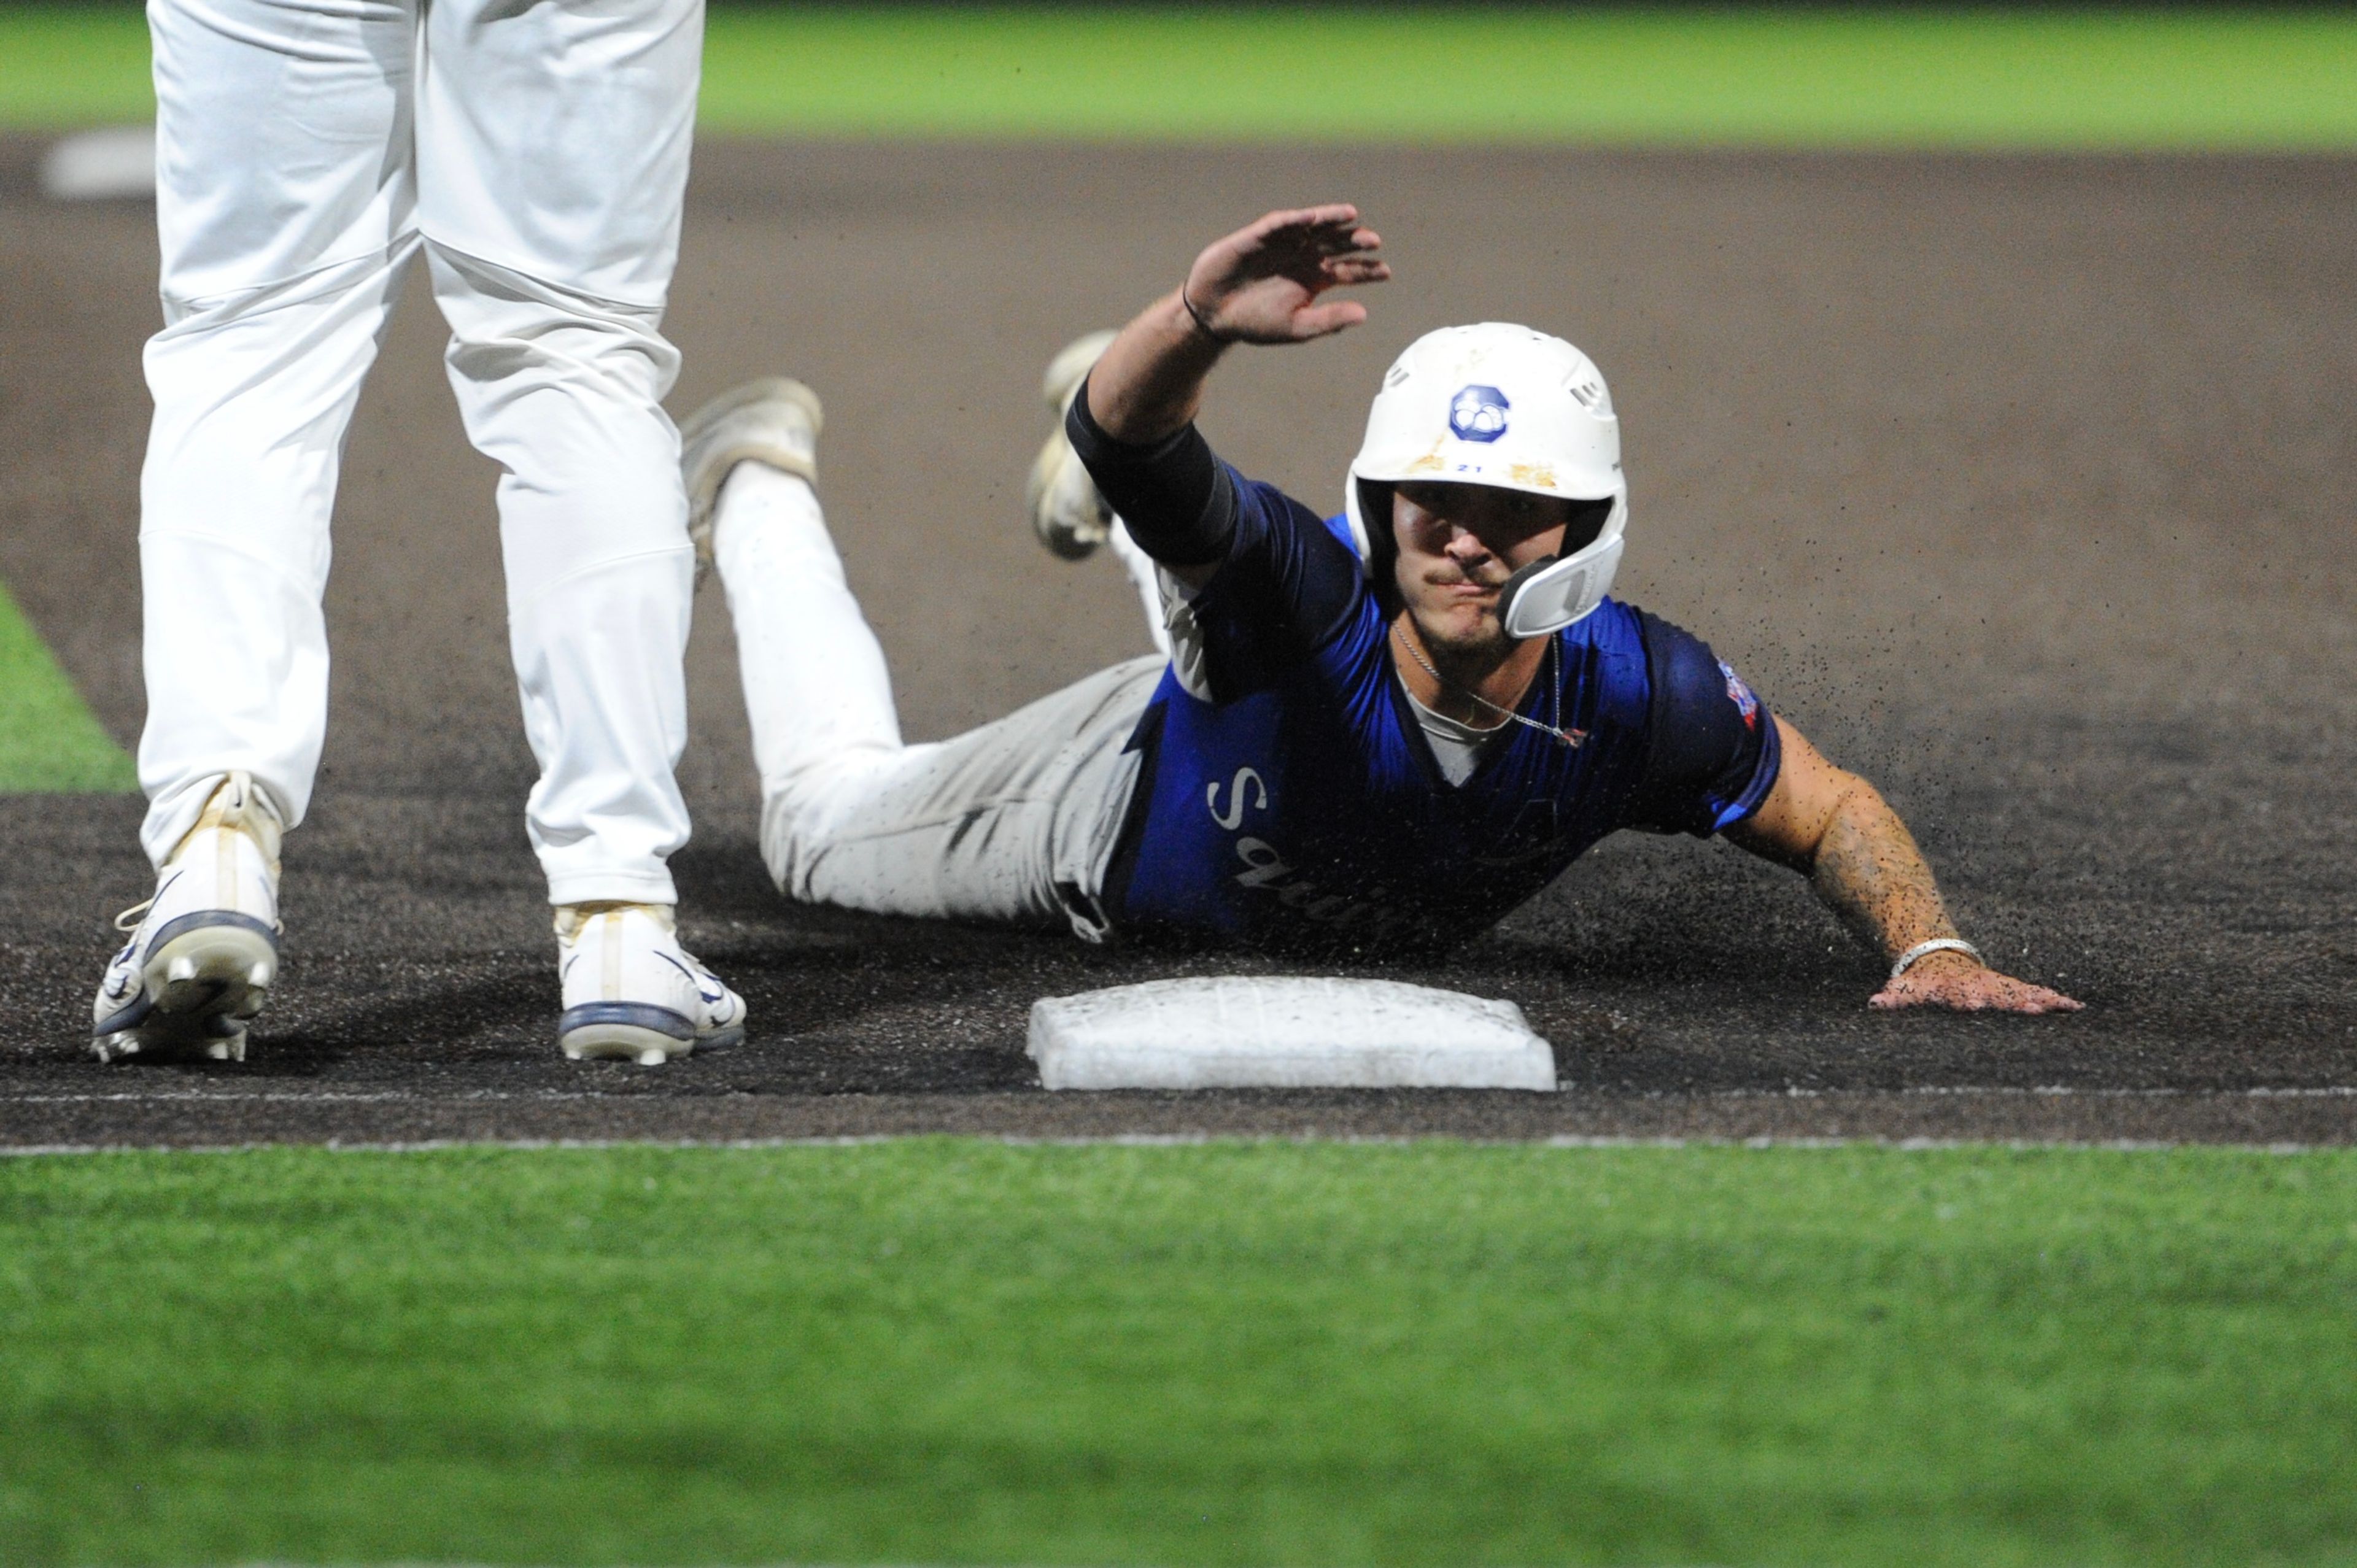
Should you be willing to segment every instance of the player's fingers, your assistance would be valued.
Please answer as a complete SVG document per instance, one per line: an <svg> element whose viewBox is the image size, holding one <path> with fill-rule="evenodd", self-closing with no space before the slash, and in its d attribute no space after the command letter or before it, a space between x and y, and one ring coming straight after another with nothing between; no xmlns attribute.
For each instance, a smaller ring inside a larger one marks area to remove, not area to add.
<svg viewBox="0 0 2357 1568"><path fill-rule="evenodd" d="M1371 250L1380 246L1380 236L1358 223L1354 209L1305 209L1297 213L1269 215L1290 220L1258 233L1254 242L1264 251L1293 256L1316 258Z"/></svg>
<svg viewBox="0 0 2357 1568"><path fill-rule="evenodd" d="M1249 258L1272 252L1283 254L1294 245L1305 226L1313 221L1321 209L1272 210L1243 228L1214 242L1199 254L1194 270L1225 274L1253 265Z"/></svg>
<svg viewBox="0 0 2357 1568"><path fill-rule="evenodd" d="M1393 271L1386 263L1356 257L1331 258L1324 263L1322 270L1326 277L1337 284L1352 285L1389 280Z"/></svg>
<svg viewBox="0 0 2357 1568"><path fill-rule="evenodd" d="M2055 992L2002 976L1985 976L1962 984L1936 987L1920 986L1907 980L1889 983L1867 1001L1870 1009L1892 1011L1924 1005L1934 1005L1959 1012L1996 1011L2022 1015L2040 1015L2083 1010L2083 1004Z"/></svg>
<svg viewBox="0 0 2357 1568"><path fill-rule="evenodd" d="M1381 238L1375 231L1358 223L1354 217L1346 220L1318 224L1306 231L1306 235L1323 252L1329 252L1365 251L1371 252L1381 248Z"/></svg>
<svg viewBox="0 0 2357 1568"><path fill-rule="evenodd" d="M1307 307L1294 313L1291 321L1293 334L1297 340L1304 340L1334 333L1364 322L1368 317L1366 306L1355 301L1338 301Z"/></svg>
<svg viewBox="0 0 2357 1568"><path fill-rule="evenodd" d="M1340 226L1356 228L1360 213L1354 205L1346 203L1329 203L1296 210L1294 215L1305 226Z"/></svg>
<svg viewBox="0 0 2357 1568"><path fill-rule="evenodd" d="M1999 983L1998 990L2002 1004L2014 1011L2037 1014L2077 1011L2082 1009L2082 1004L2053 990L2005 976Z"/></svg>
<svg viewBox="0 0 2357 1568"><path fill-rule="evenodd" d="M1292 236L1314 239L1319 231L1339 227L1348 230L1358 228L1357 209L1345 203L1268 212L1242 232L1264 243Z"/></svg>
<svg viewBox="0 0 2357 1568"><path fill-rule="evenodd" d="M2058 993L2006 977L1986 989L1979 1007L2022 1015L2036 1015L2081 1010L2083 1004Z"/></svg>

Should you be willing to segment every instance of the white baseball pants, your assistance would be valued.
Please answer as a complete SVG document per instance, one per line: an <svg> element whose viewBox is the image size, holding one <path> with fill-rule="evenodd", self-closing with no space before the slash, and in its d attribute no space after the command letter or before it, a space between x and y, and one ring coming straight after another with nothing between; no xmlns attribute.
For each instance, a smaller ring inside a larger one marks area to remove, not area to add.
<svg viewBox="0 0 2357 1568"><path fill-rule="evenodd" d="M943 742L904 746L882 650L848 587L813 491L801 478L748 461L726 480L716 514L715 551L735 627L763 805L760 848L772 878L788 897L882 913L1060 924L1094 941L1106 932L1101 904L1105 872L1136 779L1138 757L1123 750L1168 663L1162 654L1133 659L1082 680L997 721ZM1123 539L1125 563L1152 566Z"/></svg>
<svg viewBox="0 0 2357 1568"><path fill-rule="evenodd" d="M675 430L660 406L678 363L658 326L676 254L700 65L702 0L600 0L596 5L486 0L149 0L158 108L158 211L165 324L145 356L156 411L143 478L141 540L149 713L138 761L151 805L142 842L160 865L223 774L248 771L291 826L305 815L324 735L328 654L320 606L329 563L329 516L346 428L409 262L423 250L451 335L447 369L470 439L505 468L497 489L511 638L527 736L542 770L526 817L554 902L673 899L666 861L690 830L673 772L685 739L683 659L693 577Z"/></svg>

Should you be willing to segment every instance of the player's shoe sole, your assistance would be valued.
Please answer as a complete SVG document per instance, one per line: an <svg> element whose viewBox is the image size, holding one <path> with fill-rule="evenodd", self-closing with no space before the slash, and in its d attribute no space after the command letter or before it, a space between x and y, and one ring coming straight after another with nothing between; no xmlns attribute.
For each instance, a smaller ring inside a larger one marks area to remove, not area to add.
<svg viewBox="0 0 2357 1568"><path fill-rule="evenodd" d="M570 1059L619 1059L652 1067L702 1050L718 1049L741 1043L745 1032L742 1023L701 1034L685 1015L651 1004L601 1001L567 1009L559 1021L559 1043L564 1054Z"/></svg>
<svg viewBox="0 0 2357 1568"><path fill-rule="evenodd" d="M824 424L823 403L814 391L803 382L789 377L768 377L750 381L723 393L700 407L680 426L683 476L689 503L689 532L696 549L698 582L712 564L712 528L719 494L731 469L740 461L759 461L816 484L816 443Z"/></svg>
<svg viewBox="0 0 2357 1568"><path fill-rule="evenodd" d="M166 1057L242 1060L247 1023L262 1011L276 975L281 943L276 915L277 854L283 829L275 809L247 773L235 771L221 779L159 875L154 896L115 919L130 938L108 964L91 1006L91 1049L100 1060Z"/></svg>
<svg viewBox="0 0 2357 1568"><path fill-rule="evenodd" d="M673 912L668 906L608 904L562 907L554 915L559 947L559 983L565 1000L557 1028L559 1047L569 1059L629 1060L648 1067L743 1040L747 1011L742 999L678 943Z"/></svg>
<svg viewBox="0 0 2357 1568"><path fill-rule="evenodd" d="M278 960L277 935L264 924L243 917L210 912L186 918L186 929L161 929L138 971L139 989L122 1009L93 1026L91 1048L101 1062L133 1057L242 1061L247 1022L260 1013L274 981Z"/></svg>
<svg viewBox="0 0 2357 1568"><path fill-rule="evenodd" d="M1108 330L1089 333L1067 345L1051 360L1042 379L1042 397L1058 420L1035 459L1027 483L1026 504L1036 537L1052 553L1069 561L1087 558L1109 538L1113 516L1065 435L1063 422L1074 395L1116 334Z"/></svg>

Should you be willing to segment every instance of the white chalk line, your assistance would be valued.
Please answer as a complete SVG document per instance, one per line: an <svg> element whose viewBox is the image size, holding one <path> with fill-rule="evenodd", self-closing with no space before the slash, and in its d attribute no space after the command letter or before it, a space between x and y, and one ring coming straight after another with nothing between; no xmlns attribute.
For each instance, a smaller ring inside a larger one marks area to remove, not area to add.
<svg viewBox="0 0 2357 1568"><path fill-rule="evenodd" d="M2289 1142L2216 1144L2140 1139L2076 1140L1790 1135L1734 1137L1562 1133L1526 1138L1481 1139L1447 1133L1361 1134L1316 1133L1041 1135L936 1132L722 1139L605 1138L440 1138L418 1140L326 1140L315 1145L252 1141L194 1144L124 1142L0 1145L0 1157L142 1152L221 1154L285 1146L308 1146L350 1153L424 1153L455 1149L593 1150L627 1147L741 1150L857 1147L929 1136L953 1136L1014 1146L1198 1146L1213 1143L1322 1143L1398 1146L1426 1141L1460 1141L1487 1145L1576 1149L1718 1147L1791 1148L1888 1147L1906 1151L1955 1148L2059 1149L2157 1152L2184 1147L2220 1147L2270 1154L2293 1154L2339 1146ZM2342 1085L2211 1089L1931 1085L1886 1090L1826 1090L1795 1086L1779 1090L1726 1090L1687 1094L1656 1091L1609 1098L1650 1103L1888 1098L2266 1101L2357 1099L2357 1086ZM222 1105L320 1104L481 1105L702 1100L704 1096L623 1095L594 1091L476 1090L437 1095L410 1091L208 1091L0 1095L0 1107L118 1104Z"/></svg>
<svg viewBox="0 0 2357 1568"><path fill-rule="evenodd" d="M1572 1084L1562 1092L1601 1100L1653 1102L1678 1101L1708 1101L1862 1097L1988 1097L2113 1099L2357 1099L2357 1085L2271 1086L2232 1088L2042 1086L1910 1086L1897 1088L1824 1089L1795 1086L1780 1089L1739 1089L1686 1092L1653 1090L1632 1094L1592 1090ZM453 1104L583 1102L689 1104L749 1098L735 1095L619 1094L601 1091L476 1090L437 1093L410 1091L207 1091L0 1094L0 1106L122 1103ZM849 1101L897 1099L912 1090L873 1093L799 1097ZM1067 1091L1073 1103L1085 1103L1091 1091Z"/></svg>
<svg viewBox="0 0 2357 1568"><path fill-rule="evenodd" d="M1886 1147L1905 1151L1960 1148L2083 1149L2132 1153L2205 1146L2286 1155L2341 1145L2292 1142L2206 1143L2146 1139L2055 1139L1790 1135L1711 1136L1560 1133L1524 1138L1470 1138L1450 1133L1204 1133L1049 1135L937 1132L732 1138L438 1138L417 1140L325 1140L316 1144L249 1141L189 1145L128 1142L0 1145L0 1157L144 1152L227 1154L289 1145L353 1153L424 1153L448 1150L589 1150L635 1148L742 1150L862 1147L927 1136L952 1136L1013 1146L1104 1146L1184 1147L1220 1143L1322 1143L1398 1146L1426 1141L1458 1141L1483 1145L1575 1149L1720 1147L1792 1148ZM1611 1097L1630 1102L1712 1102L1892 1098L2267 1101L2357 1099L2357 1085L2256 1087L2235 1090L2047 1086L1918 1086L1891 1090L1727 1090L1684 1095L1661 1091ZM521 1104L658 1100L666 1104L705 1097L630 1096L576 1090L470 1090L439 1095L396 1091L103 1093L0 1095L0 1105L166 1104Z"/></svg>
<svg viewBox="0 0 2357 1568"><path fill-rule="evenodd" d="M2205 1148L2277 1156L2347 1150L2350 1145L2293 1142L2216 1143L2138 1139L2070 1139L1780 1136L1740 1137L1566 1134L1524 1139L1477 1139L1441 1134L1211 1133L1047 1136L979 1133L895 1133L712 1140L681 1139L439 1139L400 1141L328 1141L318 1144L247 1143L193 1144L76 1144L0 1146L0 1159L124 1154L232 1155L287 1148L315 1149L330 1154L421 1154L452 1151L545 1152L629 1149L741 1151L852 1148L902 1143L925 1135L1017 1147L1198 1147L1214 1144L1322 1144L1396 1147L1432 1142L1461 1143L1480 1147L1576 1150L1718 1148L1834 1150L1868 1146L1912 1153L1945 1150L2071 1151L2147 1154Z"/></svg>

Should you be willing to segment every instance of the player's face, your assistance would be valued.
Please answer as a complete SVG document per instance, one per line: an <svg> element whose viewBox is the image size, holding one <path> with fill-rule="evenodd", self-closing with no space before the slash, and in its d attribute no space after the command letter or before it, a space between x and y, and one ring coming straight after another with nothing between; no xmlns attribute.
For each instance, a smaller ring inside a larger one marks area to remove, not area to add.
<svg viewBox="0 0 2357 1568"><path fill-rule="evenodd" d="M1399 553L1395 570L1401 596L1426 644L1467 653L1512 646L1497 618L1498 591L1516 569L1562 550L1565 531L1577 510L1574 501L1480 485L1416 482L1399 485L1394 491L1393 523Z"/></svg>

